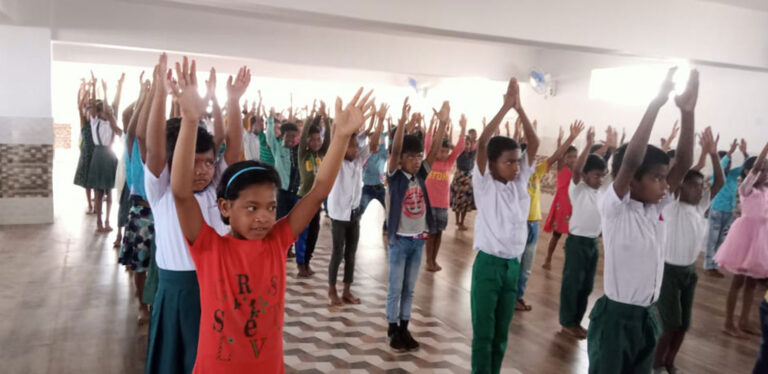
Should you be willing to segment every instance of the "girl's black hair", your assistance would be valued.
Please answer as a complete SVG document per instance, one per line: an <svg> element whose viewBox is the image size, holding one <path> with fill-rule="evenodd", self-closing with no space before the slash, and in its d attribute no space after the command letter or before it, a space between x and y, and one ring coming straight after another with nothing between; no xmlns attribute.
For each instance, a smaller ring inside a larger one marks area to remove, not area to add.
<svg viewBox="0 0 768 374"><path fill-rule="evenodd" d="M166 121L166 150L168 167L171 168L174 153L181 125L181 118L171 118ZM203 126L197 126L197 137L195 150L196 154L214 151L215 145L212 135Z"/></svg>
<svg viewBox="0 0 768 374"><path fill-rule="evenodd" d="M442 147L444 148L448 148L453 149L453 146L450 139L446 138L442 140Z"/></svg>
<svg viewBox="0 0 768 374"><path fill-rule="evenodd" d="M756 156L752 156L745 160L743 164L743 169L741 175L742 178L746 177L749 172L754 166L756 162L757 158Z"/></svg>
<svg viewBox="0 0 768 374"><path fill-rule="evenodd" d="M607 168L607 164L604 159L600 156L595 154L589 154L586 161L582 172L585 174L591 172L589 171L598 170L604 172Z"/></svg>
<svg viewBox="0 0 768 374"><path fill-rule="evenodd" d="M520 148L519 144L513 139L503 136L495 136L489 140L487 148L487 156L489 162L496 162L503 152L516 150Z"/></svg>
<svg viewBox="0 0 768 374"><path fill-rule="evenodd" d="M280 127L281 134L284 134L285 132L294 131L298 132L298 127L295 123L289 122L284 122Z"/></svg>
<svg viewBox="0 0 768 374"><path fill-rule="evenodd" d="M675 158L676 154L676 150L675 149L671 149L666 152L666 153L670 159Z"/></svg>
<svg viewBox="0 0 768 374"><path fill-rule="evenodd" d="M655 146L648 144L646 151L645 156L641 165L637 170L634 176L635 180L640 180L645 173L649 172L654 167L660 165L669 165L670 159L666 152ZM612 162L612 175L615 180L621 167L628 144L624 144L617 149Z"/></svg>
<svg viewBox="0 0 768 374"><path fill-rule="evenodd" d="M424 149L423 143L419 137L415 135L404 135L403 137L401 154L411 153L415 154L422 153Z"/></svg>
<svg viewBox="0 0 768 374"><path fill-rule="evenodd" d="M248 160L238 162L230 166L225 170L217 187L217 199L236 200L239 196L242 190L252 185L263 184L271 184L278 188L281 184L280 178L278 172L273 166L257 161ZM229 224L229 219L222 215L222 219L225 224Z"/></svg>
<svg viewBox="0 0 768 374"><path fill-rule="evenodd" d="M316 125L314 123L310 125L309 124L308 134L311 135L316 134L320 134L321 132L321 131L320 127Z"/></svg>

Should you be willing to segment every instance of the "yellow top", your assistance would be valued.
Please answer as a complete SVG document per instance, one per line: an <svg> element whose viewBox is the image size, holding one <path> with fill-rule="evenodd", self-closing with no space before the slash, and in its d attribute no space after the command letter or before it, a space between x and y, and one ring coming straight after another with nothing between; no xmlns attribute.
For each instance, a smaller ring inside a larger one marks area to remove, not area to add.
<svg viewBox="0 0 768 374"><path fill-rule="evenodd" d="M528 219L528 221L538 221L542 219L542 216L540 202L540 195L541 191L540 186L542 178L548 173L549 167L546 160L544 160L536 165L534 172L530 177L528 185L528 192L530 196L530 209Z"/></svg>

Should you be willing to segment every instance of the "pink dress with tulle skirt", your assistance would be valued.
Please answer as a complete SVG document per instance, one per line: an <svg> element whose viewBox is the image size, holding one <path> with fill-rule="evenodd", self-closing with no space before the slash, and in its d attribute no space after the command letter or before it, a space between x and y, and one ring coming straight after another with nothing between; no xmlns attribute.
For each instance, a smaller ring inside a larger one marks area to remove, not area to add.
<svg viewBox="0 0 768 374"><path fill-rule="evenodd" d="M757 174L749 173L744 179L739 187L740 198L742 210L741 216L734 221L725 240L715 255L714 260L719 266L732 273L760 279L768 277L768 186L764 185L758 188L754 187L755 182L758 178Z"/></svg>

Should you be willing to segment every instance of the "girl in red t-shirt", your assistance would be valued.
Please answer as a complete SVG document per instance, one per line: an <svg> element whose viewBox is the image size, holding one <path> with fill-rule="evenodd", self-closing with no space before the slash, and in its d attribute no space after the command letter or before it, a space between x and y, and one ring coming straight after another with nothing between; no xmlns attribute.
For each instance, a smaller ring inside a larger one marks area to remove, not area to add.
<svg viewBox="0 0 768 374"><path fill-rule="evenodd" d="M185 59L183 70L177 65L179 87L173 91L181 106L182 124L174 154L174 166L171 171L171 185L181 228L196 266L201 298L201 315L199 341L194 373L284 373L282 338L284 307L286 260L288 249L308 224L333 186L350 138L365 122L364 114L372 107L371 91L361 99L362 87L345 109L337 98L332 140L326 156L317 173L314 186L287 216L276 222L276 193L281 181L274 167L254 161L244 161L233 164L224 173L217 189L218 204L223 220L231 226L231 233L223 237L206 225L191 186L195 173L195 141L198 118L204 113L205 106L198 93L194 61L189 68ZM247 86L250 73L243 68L233 86L231 77L227 89Z"/></svg>

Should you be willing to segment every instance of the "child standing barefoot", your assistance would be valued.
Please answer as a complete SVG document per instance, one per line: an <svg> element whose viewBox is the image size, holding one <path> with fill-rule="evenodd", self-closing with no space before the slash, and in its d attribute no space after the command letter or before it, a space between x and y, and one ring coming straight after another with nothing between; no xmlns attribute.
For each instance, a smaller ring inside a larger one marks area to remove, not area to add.
<svg viewBox="0 0 768 374"><path fill-rule="evenodd" d="M768 164L765 159L768 154L768 144L766 144L759 156L748 159L744 164L744 178L739 188L742 211L741 217L734 221L726 238L714 258L718 265L734 274L726 305L725 333L732 336L741 337L741 332L752 334L759 334L749 326L749 317L757 279L768 278ZM734 311L739 293L744 286L742 310L738 326L734 323Z"/></svg>
<svg viewBox="0 0 768 374"><path fill-rule="evenodd" d="M186 67L179 77L180 91L176 92L182 109L182 124L176 148L171 182L178 218L191 255L197 268L201 302L200 338L194 373L284 373L283 332L287 249L306 227L331 189L340 167L346 146L352 134L360 129L365 119L363 114L372 106L368 99L371 93L360 99L362 87L344 110L339 98L336 102L333 140L315 179L315 185L296 205L288 215L276 222L276 194L280 179L274 168L254 161L237 162L226 170L217 189L218 205L221 215L231 226L231 234L222 237L204 222L199 203L189 182L194 179L195 148L197 121L205 107L197 92L194 62L188 74Z"/></svg>
<svg viewBox="0 0 768 374"><path fill-rule="evenodd" d="M586 331L581 325L592 289L599 256L598 241L601 231L601 221L598 200L608 187L603 181L607 171L606 160L596 154L590 154L590 150L595 142L594 128L589 128L587 135L587 143L575 165L572 182L568 190L573 202L573 215L571 220L569 235L565 243L565 259L560 296L559 320L563 331L579 339L586 339ZM616 149L617 135L609 126L607 133L607 139L603 147L607 151Z"/></svg>
<svg viewBox="0 0 768 374"><path fill-rule="evenodd" d="M714 172L714 183L710 191L704 193L704 177L696 168L689 170L679 188L675 193L678 198L663 209L663 217L668 226L664 246L665 263L664 268L664 276L659 297L658 308L662 323L663 333L659 339L654 361L654 370L658 372L665 370L672 374L677 372L674 362L690 324L694 293L698 278L694 264L701 251L706 234L707 221L704 214L711 201L710 196L716 195L724 183L724 177L717 155L717 145L710 128L706 128L701 137L702 157L698 166L704 167L707 155L712 159Z"/></svg>
<svg viewBox="0 0 768 374"><path fill-rule="evenodd" d="M673 198L667 189L676 190L693 162L694 112L698 94L698 72L692 70L685 91L674 99L681 112L682 121L680 141L677 148L675 165L670 169L668 155L660 149L648 144L656 117L674 87L672 80L676 69L669 71L658 95L650 104L629 144L618 149L613 159L613 171L614 181L606 191L600 203L600 209L605 252L604 259L604 279L605 295L596 302L591 312L587 338L590 374L649 373L652 369L654 351L658 337L658 327L654 305L658 299L663 275L663 256L662 249L665 227L661 215L663 207L672 202Z"/></svg>
<svg viewBox="0 0 768 374"><path fill-rule="evenodd" d="M559 240L563 234L568 234L569 230L569 222L572 212L572 207L568 191L573 173L572 171L578 155L576 147L568 146L561 160L557 161L560 168L557 175L556 190L552 204L544 226L544 231L553 234L548 245L547 256L542 267L547 270L551 269L551 260L555 249ZM573 125L571 125L571 133L573 136ZM558 139L558 148L561 144L560 139Z"/></svg>
<svg viewBox="0 0 768 374"><path fill-rule="evenodd" d="M539 144L535 131L521 105L517 80L512 78L505 93L502 107L483 131L478 141L477 163L473 171L473 185L478 212L473 246L477 252L472 271L471 298L471 308L473 332L472 349L472 373L499 373L508 341L508 333L517 297L517 284L520 271L520 257L524 252L527 235L526 221L530 204L527 188L528 180L533 171L532 167ZM528 146L525 153L521 153L518 143L510 138L498 136L492 137L505 115L511 108L515 110L522 121Z"/></svg>
<svg viewBox="0 0 768 374"><path fill-rule="evenodd" d="M465 139L465 149L458 157L456 163L456 172L450 187L451 203L451 207L455 213L457 226L458 231L466 231L465 218L467 213L476 209L473 196L471 173L474 166L476 153L477 131L474 129L470 129Z"/></svg>
<svg viewBox="0 0 768 374"><path fill-rule="evenodd" d="M434 232L430 232L426 245L427 259L426 270L432 272L441 271L442 267L437 264L436 260L441 243L442 233L447 227L450 202L450 189L449 174L459 155L463 152L465 145L466 118L463 114L459 121L461 129L458 142L454 148L451 144L450 136L445 140L437 138L435 144L441 147L433 164L432 169L426 180L426 185L432 207L432 211L436 225ZM429 131L425 138L426 144L431 144L433 134Z"/></svg>

